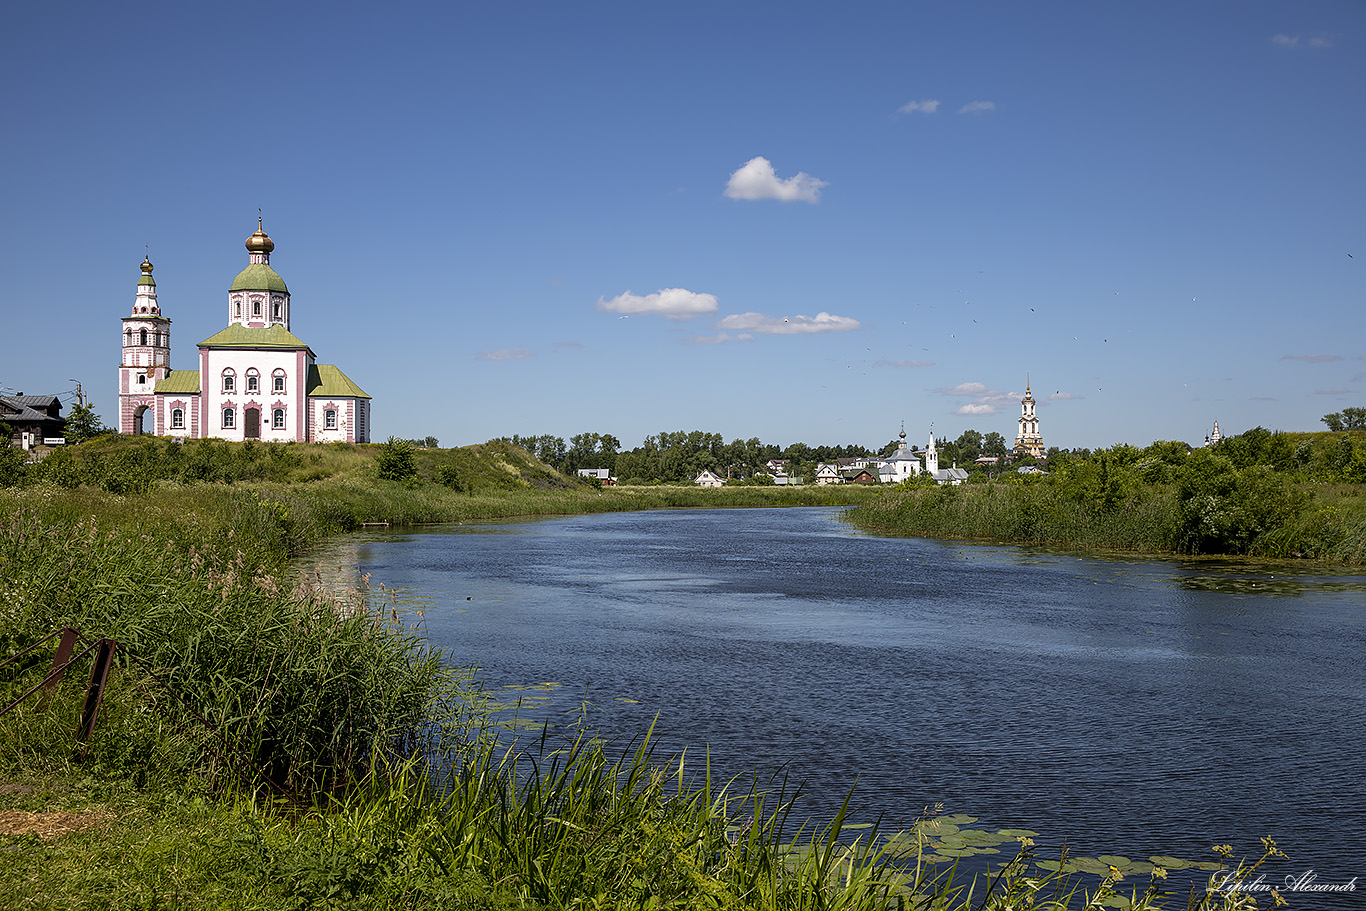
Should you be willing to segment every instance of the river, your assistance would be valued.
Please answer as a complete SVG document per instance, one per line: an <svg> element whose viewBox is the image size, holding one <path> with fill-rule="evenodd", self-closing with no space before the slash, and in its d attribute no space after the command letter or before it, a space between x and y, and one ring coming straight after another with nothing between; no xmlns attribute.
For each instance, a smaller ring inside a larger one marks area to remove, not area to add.
<svg viewBox="0 0 1366 911"><path fill-rule="evenodd" d="M1213 843L1232 843L1236 856L1257 855L1260 836L1271 835L1291 858L1276 865L1271 880L1312 870L1320 883L1366 882L1366 577L1301 565L1102 558L1020 548L868 535L840 520L840 509L666 510L348 535L310 559L349 578L364 572L421 605L426 634L459 665L477 665L487 688L539 684L526 708L564 731L588 701L590 725L621 741L642 733L656 717L657 756L709 754L716 774L770 776L778 770L803 787L802 810L820 818L854 786L853 817L895 828L908 825L929 805L981 817L983 826L1035 829L1053 850L1064 838L1075 854L1168 855L1208 861ZM1344 897L1305 896L1297 907L1366 907L1360 892Z"/></svg>

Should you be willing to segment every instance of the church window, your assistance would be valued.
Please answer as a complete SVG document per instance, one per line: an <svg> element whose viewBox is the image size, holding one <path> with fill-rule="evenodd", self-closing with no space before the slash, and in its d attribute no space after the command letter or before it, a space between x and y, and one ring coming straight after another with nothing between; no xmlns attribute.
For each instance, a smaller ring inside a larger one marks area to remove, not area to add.
<svg viewBox="0 0 1366 911"><path fill-rule="evenodd" d="M286 373L282 370L278 369L273 372L273 393L282 394L286 391Z"/></svg>
<svg viewBox="0 0 1366 911"><path fill-rule="evenodd" d="M242 315L242 310L241 301L237 300L235 303L235 317L239 319Z"/></svg>
<svg viewBox="0 0 1366 911"><path fill-rule="evenodd" d="M261 301L257 299L252 301L252 315L256 317L261 316Z"/></svg>
<svg viewBox="0 0 1366 911"><path fill-rule="evenodd" d="M146 377L145 373L139 373L137 376L137 384L141 385L146 383Z"/></svg>
<svg viewBox="0 0 1366 911"><path fill-rule="evenodd" d="M222 391L225 393L231 393L235 391L235 375L233 370L231 368L223 370L222 379Z"/></svg>
<svg viewBox="0 0 1366 911"><path fill-rule="evenodd" d="M278 299L273 302L273 318L278 321L281 317L281 303Z"/></svg>
<svg viewBox="0 0 1366 911"><path fill-rule="evenodd" d="M222 410L222 427L225 429L231 429L235 427L235 412L233 408L229 407Z"/></svg>
<svg viewBox="0 0 1366 911"><path fill-rule="evenodd" d="M131 346L133 342L133 332L131 328L126 330L126 345Z"/></svg>
<svg viewBox="0 0 1366 911"><path fill-rule="evenodd" d="M254 368L248 370L246 377L246 393L254 393L259 391L259 375Z"/></svg>
<svg viewBox="0 0 1366 911"><path fill-rule="evenodd" d="M147 345L147 331L143 328L140 332L140 342L139 344L144 346Z"/></svg>
<svg viewBox="0 0 1366 911"><path fill-rule="evenodd" d="M324 423L325 429L334 430L337 428L337 413L335 409L327 409L324 413Z"/></svg>
<svg viewBox="0 0 1366 911"><path fill-rule="evenodd" d="M184 410L181 408L174 408L171 413L171 425L172 429L184 429Z"/></svg>
<svg viewBox="0 0 1366 911"><path fill-rule="evenodd" d="M281 430L285 429L285 410L282 408L274 408L272 414L272 428Z"/></svg>

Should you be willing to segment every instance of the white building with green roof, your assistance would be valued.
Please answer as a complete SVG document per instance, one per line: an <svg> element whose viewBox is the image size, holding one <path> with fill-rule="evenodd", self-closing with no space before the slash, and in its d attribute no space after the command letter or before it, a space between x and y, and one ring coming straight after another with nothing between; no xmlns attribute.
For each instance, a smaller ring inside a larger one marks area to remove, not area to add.
<svg viewBox="0 0 1366 911"><path fill-rule="evenodd" d="M285 442L370 442L370 397L335 365L317 364L313 350L290 331L290 294L284 281L268 263L275 244L259 226L246 242L250 261L229 286L227 327L199 344L198 370L170 370L170 320L160 315L150 261L144 260L132 316L124 318L124 343L120 374L120 431L129 434Z"/></svg>

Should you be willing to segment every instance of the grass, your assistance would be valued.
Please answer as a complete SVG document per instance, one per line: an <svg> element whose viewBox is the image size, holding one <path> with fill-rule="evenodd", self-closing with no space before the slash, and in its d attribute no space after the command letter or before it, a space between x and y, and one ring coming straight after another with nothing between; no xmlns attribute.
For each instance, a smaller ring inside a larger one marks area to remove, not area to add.
<svg viewBox="0 0 1366 911"><path fill-rule="evenodd" d="M457 453L419 453L420 476L410 483L377 481L364 447L281 448L280 456L218 444L187 453L134 443L104 443L25 487L0 492L0 657L12 655L64 625L119 640L118 660L95 735L85 744L71 738L89 664L78 665L52 700L30 700L0 719L0 851L0 893L16 908L511 908L920 909L1112 907L1248 908L1243 896L1212 893L1183 902L1164 894L1157 864L1140 861L1099 869L1100 859L1037 860L1027 834L979 832L941 816L900 834L844 825L842 812L825 828L792 830L790 793L712 780L707 763L654 755L649 730L634 745L605 746L580 727L575 739L509 746L468 674L442 665L404 625L399 606L380 588L333 601L289 572L286 560L329 535L373 520L404 524L524 515L632 509L836 504L870 496L864 489L658 487L598 490L567 481L497 443ZM50 650L0 669L0 697L10 698L43 677ZM953 859L1001 849L1019 851L988 880L958 874ZM152 477L132 482L121 475L130 465ZM1143 882L1122 896L1120 875Z"/></svg>
<svg viewBox="0 0 1366 911"><path fill-rule="evenodd" d="M1366 488L1359 484L1304 483L1297 488L1297 507L1283 518L1249 536L1245 545L1213 551L1193 547L1187 534L1191 511L1179 502L1176 490L1168 485L1141 486L1107 508L1046 481L1026 483L993 482L956 487L906 488L882 491L844 514L847 520L868 531L892 535L971 539L1022 545L1063 547L1075 550L1168 556L1224 553L1276 559L1309 557L1328 564L1366 565Z"/></svg>

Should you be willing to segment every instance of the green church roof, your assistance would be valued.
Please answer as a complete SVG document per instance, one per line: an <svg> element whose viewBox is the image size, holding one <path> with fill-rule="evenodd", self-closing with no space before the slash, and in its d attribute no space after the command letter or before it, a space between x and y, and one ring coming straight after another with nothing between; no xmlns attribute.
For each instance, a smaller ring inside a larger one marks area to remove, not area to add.
<svg viewBox="0 0 1366 911"><path fill-rule="evenodd" d="M138 285L141 286L145 285L155 287L155 282L150 274L145 273L139 278Z"/></svg>
<svg viewBox="0 0 1366 911"><path fill-rule="evenodd" d="M310 397L340 397L371 398L334 365L318 364L309 368L306 394Z"/></svg>
<svg viewBox="0 0 1366 911"><path fill-rule="evenodd" d="M307 345L278 323L267 327L255 328L234 323L207 339L199 343L199 348L260 348L308 350Z"/></svg>
<svg viewBox="0 0 1366 911"><path fill-rule="evenodd" d="M167 375L156 384L154 392L158 394L200 394L199 370L170 370Z"/></svg>
<svg viewBox="0 0 1366 911"><path fill-rule="evenodd" d="M229 290L236 291L266 290L284 293L288 293L287 287L283 279L268 264L260 263L252 263L240 272L234 280Z"/></svg>

